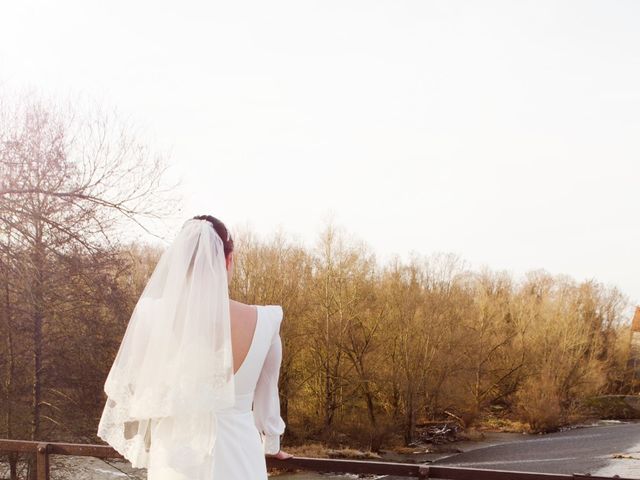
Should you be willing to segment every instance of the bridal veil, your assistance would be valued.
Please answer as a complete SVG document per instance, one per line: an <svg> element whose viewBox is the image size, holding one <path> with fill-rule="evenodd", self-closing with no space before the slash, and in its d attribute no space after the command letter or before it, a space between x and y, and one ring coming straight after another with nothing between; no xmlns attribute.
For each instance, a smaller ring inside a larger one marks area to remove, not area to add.
<svg viewBox="0 0 640 480"><path fill-rule="evenodd" d="M98 428L98 435L138 468L148 468L151 448L163 449L170 466L184 473L188 472L189 466L196 466L214 449L216 423L211 419L214 411L232 406L235 400L230 324L228 283L223 242L211 224L205 220L190 219L186 222L174 241L161 257L134 309L119 349L104 386L107 399Z"/></svg>

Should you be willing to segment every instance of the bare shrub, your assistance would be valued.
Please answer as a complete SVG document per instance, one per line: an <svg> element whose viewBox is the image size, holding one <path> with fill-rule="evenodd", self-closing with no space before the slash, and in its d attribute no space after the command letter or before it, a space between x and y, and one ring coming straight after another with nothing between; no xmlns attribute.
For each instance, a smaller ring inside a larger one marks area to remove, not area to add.
<svg viewBox="0 0 640 480"><path fill-rule="evenodd" d="M538 375L530 377L523 383L516 395L516 410L520 416L529 426L530 432L547 432L555 430L561 425L562 417L561 399L557 383L557 379L547 369Z"/></svg>

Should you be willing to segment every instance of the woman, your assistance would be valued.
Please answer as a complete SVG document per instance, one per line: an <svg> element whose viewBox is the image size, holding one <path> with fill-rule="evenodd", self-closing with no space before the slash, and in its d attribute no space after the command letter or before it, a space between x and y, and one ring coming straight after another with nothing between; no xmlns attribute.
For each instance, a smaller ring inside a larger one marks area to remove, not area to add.
<svg viewBox="0 0 640 480"><path fill-rule="evenodd" d="M136 306L105 384L108 398L98 428L98 435L138 468L147 468L149 480L241 480L267 479L265 454L281 459L292 457L280 449L280 435L284 434L285 424L280 415L278 380L282 351L279 329L284 314L280 305L247 305L229 299L228 287L233 271L233 240L223 223L211 216L199 216L187 221L170 247L163 253Z"/></svg>

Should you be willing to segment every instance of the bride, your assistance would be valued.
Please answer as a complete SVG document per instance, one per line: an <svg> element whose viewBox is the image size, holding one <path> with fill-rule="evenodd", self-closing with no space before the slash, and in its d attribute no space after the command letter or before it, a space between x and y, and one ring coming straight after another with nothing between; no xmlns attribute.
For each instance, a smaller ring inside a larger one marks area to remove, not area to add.
<svg viewBox="0 0 640 480"><path fill-rule="evenodd" d="M213 216L197 216L185 222L174 241L161 257L134 310L104 387L107 399L96 433L137 468L147 468L149 480L241 480L268 479L265 455L285 460L293 456L280 449L280 436L284 433L285 423L280 415L278 380L282 354L282 346L279 328L284 315L280 305L247 305L230 299L228 287L233 271L233 241L225 225Z"/></svg>

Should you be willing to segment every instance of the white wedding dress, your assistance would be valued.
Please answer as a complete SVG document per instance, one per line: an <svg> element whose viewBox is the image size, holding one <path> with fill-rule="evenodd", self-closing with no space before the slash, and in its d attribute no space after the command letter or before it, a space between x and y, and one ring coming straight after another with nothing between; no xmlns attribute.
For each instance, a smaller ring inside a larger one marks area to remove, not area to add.
<svg viewBox="0 0 640 480"><path fill-rule="evenodd" d="M257 321L254 334L247 354L235 376L235 403L233 407L217 411L211 415L209 421L215 422L215 442L211 451L203 464L191 469L188 479L181 474L179 479L176 470L166 467L164 460L167 453L160 448L155 449L153 444L154 428L162 428L155 425L151 431L151 448L149 452L148 479L155 480L263 480L268 478L266 466L265 453L278 453L280 446L280 436L284 433L285 423L281 417L278 390L278 382L282 353L282 346L279 331L283 315L282 307L278 305L257 305ZM171 454L178 455L179 451Z"/></svg>

